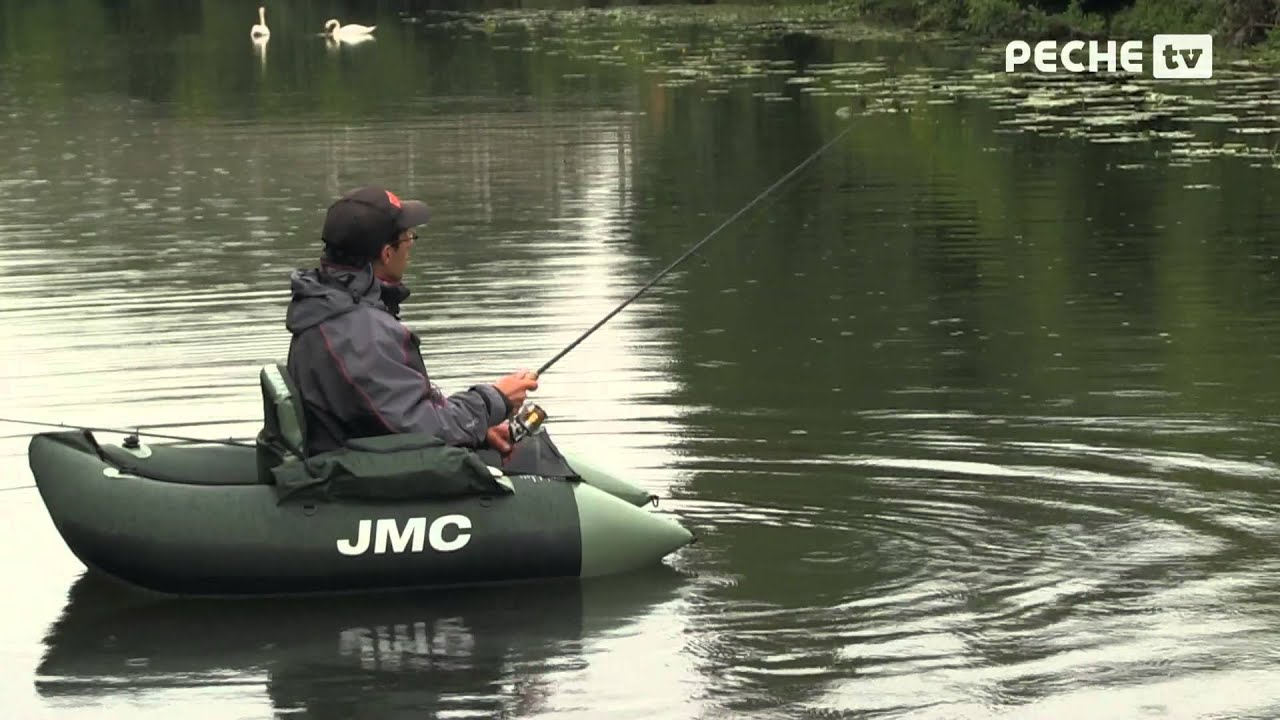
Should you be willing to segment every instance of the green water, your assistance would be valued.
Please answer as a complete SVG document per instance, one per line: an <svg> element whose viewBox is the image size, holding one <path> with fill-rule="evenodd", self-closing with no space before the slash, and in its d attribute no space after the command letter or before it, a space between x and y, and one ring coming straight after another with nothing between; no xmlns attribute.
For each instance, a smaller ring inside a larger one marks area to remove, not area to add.
<svg viewBox="0 0 1280 720"><path fill-rule="evenodd" d="M258 366L284 357L288 270L314 264L323 209L342 190L373 181L429 203L435 214L416 246L404 319L420 331L432 378L452 389L541 363L822 144L852 125L844 139L551 369L537 395L559 444L604 457L700 536L661 572L601 583L304 604L147 604L87 577L50 522L26 465L27 425L0 425L0 520L8 530L0 700L19 717L357 717L1270 718L1280 713L1280 579L1275 407L1280 407L1280 83L1263 69L1220 63L1210 83L1003 75L1000 49L889 36L835 25L800 8L778 21L759 8L429 11L425 5L277 2L267 7L270 41L251 43L254 3L0 2L0 314L5 329L2 416L111 426L173 424L195 436L252 438L259 426ZM342 47L317 36L328 17L379 25L372 42Z"/></svg>

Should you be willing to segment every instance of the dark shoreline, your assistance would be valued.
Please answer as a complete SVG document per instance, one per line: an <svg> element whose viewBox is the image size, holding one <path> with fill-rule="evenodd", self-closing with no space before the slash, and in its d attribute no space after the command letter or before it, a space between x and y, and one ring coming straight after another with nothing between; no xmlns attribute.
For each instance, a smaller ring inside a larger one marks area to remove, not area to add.
<svg viewBox="0 0 1280 720"><path fill-rule="evenodd" d="M1280 65L1280 4L1266 0L1134 0L1115 2L1096 2L1037 0L1032 2L1009 0L844 0L830 7L849 20L908 31L936 32L981 41L1004 41L1140 39L1159 33L1206 33L1214 35L1215 56L1227 61L1246 61Z"/></svg>

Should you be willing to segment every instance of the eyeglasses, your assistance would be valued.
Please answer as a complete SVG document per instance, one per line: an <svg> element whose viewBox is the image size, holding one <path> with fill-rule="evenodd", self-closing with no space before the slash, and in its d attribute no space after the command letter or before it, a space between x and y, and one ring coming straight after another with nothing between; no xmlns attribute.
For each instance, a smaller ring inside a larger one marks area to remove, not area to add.
<svg viewBox="0 0 1280 720"><path fill-rule="evenodd" d="M413 243L418 239L419 235L413 231L408 231L409 233L408 237L398 237L394 242L390 243L390 247L397 248L405 242Z"/></svg>

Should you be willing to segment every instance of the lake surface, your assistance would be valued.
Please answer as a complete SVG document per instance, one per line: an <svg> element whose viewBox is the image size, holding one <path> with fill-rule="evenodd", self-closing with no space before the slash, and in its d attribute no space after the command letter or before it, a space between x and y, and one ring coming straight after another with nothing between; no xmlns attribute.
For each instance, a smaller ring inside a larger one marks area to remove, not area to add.
<svg viewBox="0 0 1280 720"><path fill-rule="evenodd" d="M0 1L0 240L3 417L247 440L260 428L259 366L284 358L288 271L314 265L324 208L343 190L372 181L428 202L436 213L416 246L404 319L420 331L432 376L450 390L543 362L808 154L852 124L844 139L552 368L536 394L562 447L594 452L651 492L701 539L651 572L587 583L299 603L149 603L89 575L61 541L33 487L25 453L32 426L0 422L0 525L4 525L0 701L12 718L434 717L1271 718L1280 715L1280 465L1280 156L1280 87L1273 73L1220 62L1212 82L1157 85L1146 79L1010 78L999 72L999 53L853 31L795 9L784 22L749 9L361 14L353 2L342 18L378 24L375 42L337 47L316 36L329 12L298 1L271 4L266 46L250 43L254 6L211 2L35 2Z"/></svg>

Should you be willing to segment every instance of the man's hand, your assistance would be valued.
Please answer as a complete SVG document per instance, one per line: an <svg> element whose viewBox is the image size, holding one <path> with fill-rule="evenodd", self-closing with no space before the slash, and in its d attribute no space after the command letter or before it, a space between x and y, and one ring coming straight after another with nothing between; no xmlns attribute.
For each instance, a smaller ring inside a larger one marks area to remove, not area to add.
<svg viewBox="0 0 1280 720"><path fill-rule="evenodd" d="M502 377L493 384L506 398L511 408L516 409L520 408L527 398L527 393L538 388L537 373L527 370L522 370Z"/></svg>
<svg viewBox="0 0 1280 720"><path fill-rule="evenodd" d="M504 459L511 453L513 446L511 440L510 427L508 423L502 422L489 428L487 432L487 443L490 448L497 450Z"/></svg>

